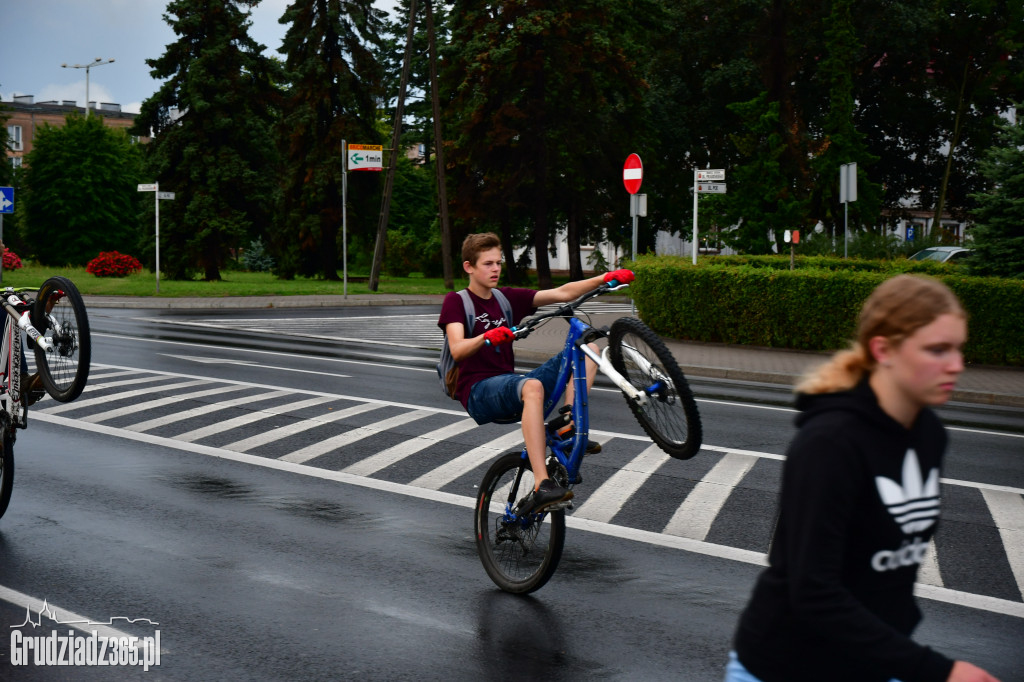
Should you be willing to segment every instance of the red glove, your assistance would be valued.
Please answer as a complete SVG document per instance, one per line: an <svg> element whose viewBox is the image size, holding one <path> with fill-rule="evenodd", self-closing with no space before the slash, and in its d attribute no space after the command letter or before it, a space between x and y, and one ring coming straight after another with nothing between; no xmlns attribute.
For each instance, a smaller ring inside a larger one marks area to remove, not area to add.
<svg viewBox="0 0 1024 682"><path fill-rule="evenodd" d="M490 345L495 346L510 342L514 340L514 333L507 327L502 326L486 331L483 335L485 339Z"/></svg>
<svg viewBox="0 0 1024 682"><path fill-rule="evenodd" d="M621 269L604 274L604 282L609 282L614 280L619 284L627 284L634 281L635 277L633 272L627 269Z"/></svg>

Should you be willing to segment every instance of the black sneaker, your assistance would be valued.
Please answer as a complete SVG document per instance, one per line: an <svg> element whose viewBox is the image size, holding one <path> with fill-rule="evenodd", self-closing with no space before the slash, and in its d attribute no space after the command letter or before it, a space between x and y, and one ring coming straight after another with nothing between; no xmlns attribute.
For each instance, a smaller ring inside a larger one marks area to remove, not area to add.
<svg viewBox="0 0 1024 682"><path fill-rule="evenodd" d="M35 373L26 378L23 385L22 394L22 402L27 406L31 406L39 400L45 395L45 389L42 382L41 376L37 373Z"/></svg>
<svg viewBox="0 0 1024 682"><path fill-rule="evenodd" d="M531 492L521 500L516 509L516 514L538 513L550 507L572 499L574 495L572 491L558 485L551 478L542 481L536 490Z"/></svg>

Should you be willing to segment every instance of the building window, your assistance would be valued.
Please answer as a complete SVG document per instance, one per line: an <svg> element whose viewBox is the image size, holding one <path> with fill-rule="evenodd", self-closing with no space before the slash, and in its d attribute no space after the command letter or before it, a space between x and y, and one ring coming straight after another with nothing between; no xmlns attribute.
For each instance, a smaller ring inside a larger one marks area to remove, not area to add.
<svg viewBox="0 0 1024 682"><path fill-rule="evenodd" d="M9 146L12 151L23 151L22 126L13 125L7 127L7 131L9 140Z"/></svg>
<svg viewBox="0 0 1024 682"><path fill-rule="evenodd" d="M17 168L22 167L22 157L17 156L15 157L11 157L11 161L12 167Z"/></svg>

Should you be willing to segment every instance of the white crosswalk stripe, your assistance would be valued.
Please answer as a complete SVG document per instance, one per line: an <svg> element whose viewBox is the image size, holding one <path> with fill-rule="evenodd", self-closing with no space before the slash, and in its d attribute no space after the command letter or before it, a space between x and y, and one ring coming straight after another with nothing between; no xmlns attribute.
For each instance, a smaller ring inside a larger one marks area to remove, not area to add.
<svg viewBox="0 0 1024 682"><path fill-rule="evenodd" d="M1011 569L1017 582L1019 592L1024 596L1024 498L1019 493L993 490L981 490L982 494L997 526L1004 545Z"/></svg>
<svg viewBox="0 0 1024 682"><path fill-rule="evenodd" d="M370 403L364 403L316 417L313 424L306 420L297 420L292 423L222 446L222 448L238 452L245 452L253 448L273 442L307 431L312 427L338 421L376 409L380 409L382 405Z"/></svg>
<svg viewBox="0 0 1024 682"><path fill-rule="evenodd" d="M98 423L164 406L173 404L188 400L193 400L245 389L241 386L223 386L189 393L183 393L155 400L151 400L105 412L87 416L80 418L84 421Z"/></svg>
<svg viewBox="0 0 1024 682"><path fill-rule="evenodd" d="M357 462L342 470L353 475L369 476L381 470L431 446L477 427L476 421L470 419L466 419L408 440Z"/></svg>
<svg viewBox="0 0 1024 682"><path fill-rule="evenodd" d="M516 430L475 448L423 475L412 481L410 485L436 490L440 490L443 486L484 463L494 459L499 455L511 448L521 445L523 441L520 431Z"/></svg>
<svg viewBox="0 0 1024 682"><path fill-rule="evenodd" d="M328 438L280 457L281 460L297 463L303 463L320 456L331 452L387 430L398 427L429 416L434 413L424 410L418 410L395 416L376 423L370 427L360 427L334 437Z"/></svg>
<svg viewBox="0 0 1024 682"><path fill-rule="evenodd" d="M265 419L269 416L283 414L331 402L332 398L322 397L316 397L292 403L284 403L215 423L198 428L176 436L175 439L187 442L191 442Z"/></svg>
<svg viewBox="0 0 1024 682"><path fill-rule="evenodd" d="M657 446L653 445L647 448L613 475L589 497L585 503L578 508L575 514L594 521L609 522L621 509L627 501L670 457Z"/></svg>
<svg viewBox="0 0 1024 682"><path fill-rule="evenodd" d="M714 521L729 496L757 461L754 457L733 453L726 453L709 472L693 489L678 508L663 532L667 534L701 540L705 539Z"/></svg>
<svg viewBox="0 0 1024 682"><path fill-rule="evenodd" d="M250 395L198 407L126 426L129 431L144 432L163 426L193 418L205 416L217 411L221 411L235 407L251 404L255 402L271 400L295 394L290 391L277 391L254 396Z"/></svg>

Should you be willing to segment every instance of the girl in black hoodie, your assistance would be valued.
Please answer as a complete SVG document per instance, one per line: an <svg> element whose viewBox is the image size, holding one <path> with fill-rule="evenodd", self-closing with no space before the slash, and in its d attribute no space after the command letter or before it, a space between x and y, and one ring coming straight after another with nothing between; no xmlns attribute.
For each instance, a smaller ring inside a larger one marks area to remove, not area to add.
<svg viewBox="0 0 1024 682"><path fill-rule="evenodd" d="M945 430L930 407L947 402L963 367L961 350L966 338L966 315L954 294L938 280L904 274L882 283L865 302L859 318L857 341L797 385L798 433L789 449L784 469L778 523L769 554L769 568L762 573L739 623L725 682L855 681L860 682L999 682L971 663L951 660L909 638L921 616L913 597L913 585L939 518L939 473L946 444Z"/></svg>

